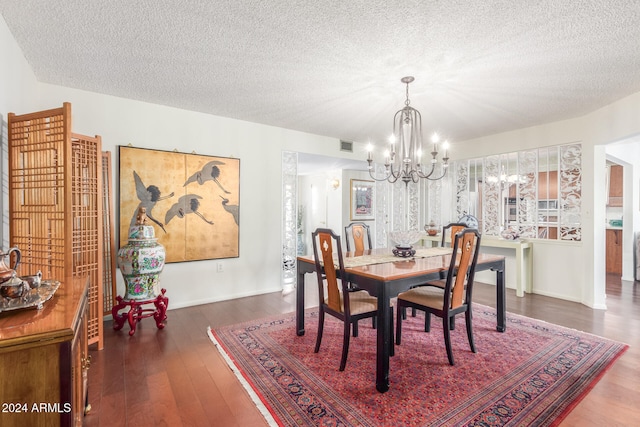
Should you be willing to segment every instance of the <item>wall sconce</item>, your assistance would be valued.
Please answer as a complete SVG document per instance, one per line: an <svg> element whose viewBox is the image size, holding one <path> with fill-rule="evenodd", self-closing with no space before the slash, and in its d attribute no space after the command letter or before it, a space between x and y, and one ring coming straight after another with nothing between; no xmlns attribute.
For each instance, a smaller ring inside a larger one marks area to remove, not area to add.
<svg viewBox="0 0 640 427"><path fill-rule="evenodd" d="M333 178L331 181L331 185L335 191L336 190L339 188L340 184L340 180L337 178Z"/></svg>

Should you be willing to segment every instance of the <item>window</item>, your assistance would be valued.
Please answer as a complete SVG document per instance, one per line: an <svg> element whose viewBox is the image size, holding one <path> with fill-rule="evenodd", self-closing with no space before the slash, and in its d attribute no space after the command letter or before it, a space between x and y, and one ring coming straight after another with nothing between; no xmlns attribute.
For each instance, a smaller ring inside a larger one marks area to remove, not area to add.
<svg viewBox="0 0 640 427"><path fill-rule="evenodd" d="M505 228L515 229L521 237L581 241L581 144L569 144L490 156L484 158L456 161L452 166L455 193L454 210L460 217L463 213L470 213L478 217L483 234L498 237Z"/></svg>

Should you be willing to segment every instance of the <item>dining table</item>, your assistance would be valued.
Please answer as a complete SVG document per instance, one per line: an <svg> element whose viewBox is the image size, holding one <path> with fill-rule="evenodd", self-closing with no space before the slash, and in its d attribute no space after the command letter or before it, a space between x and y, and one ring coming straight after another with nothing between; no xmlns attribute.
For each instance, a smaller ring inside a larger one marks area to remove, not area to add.
<svg viewBox="0 0 640 427"><path fill-rule="evenodd" d="M378 248L357 253L344 252L344 276L340 280L345 280L377 297L376 379L376 388L381 394L389 390L389 373L390 351L394 344L390 321L390 300L407 289L445 276L451 262L452 253L450 248L416 248L416 255L405 258L394 256L391 248ZM505 256L479 253L475 271L491 270L496 272L496 289L497 331L503 333L506 329L505 321L506 315L505 301L506 297L505 282ZM296 310L296 332L299 337L305 334L304 316L305 308L305 275L317 271L313 255L302 255L297 257Z"/></svg>

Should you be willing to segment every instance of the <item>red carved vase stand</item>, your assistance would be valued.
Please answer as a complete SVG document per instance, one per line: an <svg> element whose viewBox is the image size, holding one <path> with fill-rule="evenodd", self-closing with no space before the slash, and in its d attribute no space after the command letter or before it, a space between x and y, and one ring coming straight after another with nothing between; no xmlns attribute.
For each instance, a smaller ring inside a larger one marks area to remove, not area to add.
<svg viewBox="0 0 640 427"><path fill-rule="evenodd" d="M168 297L165 296L166 289L161 289L161 294L152 299L142 300L126 300L119 296L116 297L117 303L112 309L112 314L114 323L113 326L114 330L120 330L127 320L130 327L129 335L133 336L136 330L137 323L144 318L153 317L156 323L157 329L163 329L165 325L164 322L167 319L166 312L168 305ZM154 304L154 308L142 308L147 304ZM129 308L128 312L118 313L118 312L128 306Z"/></svg>

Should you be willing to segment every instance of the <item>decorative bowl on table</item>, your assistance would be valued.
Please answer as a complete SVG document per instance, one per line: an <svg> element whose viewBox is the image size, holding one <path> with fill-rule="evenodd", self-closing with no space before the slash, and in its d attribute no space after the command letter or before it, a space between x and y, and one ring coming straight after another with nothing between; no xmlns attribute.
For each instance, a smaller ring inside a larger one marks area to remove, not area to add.
<svg viewBox="0 0 640 427"><path fill-rule="evenodd" d="M419 231L415 230L410 230L406 231L395 231L388 233L391 240L395 245L395 249L392 250L393 254L400 257L411 257L415 255L415 250L411 247L423 237L423 233Z"/></svg>
<svg viewBox="0 0 640 427"><path fill-rule="evenodd" d="M501 232L501 237L506 240L515 240L519 238L519 231L510 227Z"/></svg>

